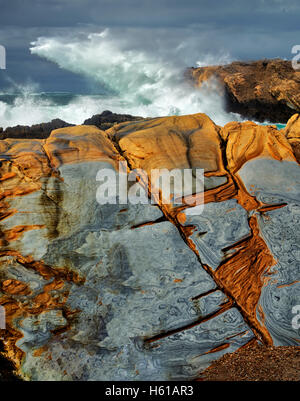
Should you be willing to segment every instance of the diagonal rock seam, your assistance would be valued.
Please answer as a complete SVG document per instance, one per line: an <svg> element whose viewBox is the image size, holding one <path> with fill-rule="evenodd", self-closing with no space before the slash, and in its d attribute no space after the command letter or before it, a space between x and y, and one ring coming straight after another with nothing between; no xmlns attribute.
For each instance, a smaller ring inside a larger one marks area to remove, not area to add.
<svg viewBox="0 0 300 401"><path fill-rule="evenodd" d="M160 339L178 332L183 331L201 323L216 315L223 312L228 309L228 305L236 307L242 315L244 320L249 326L259 340L265 344L271 345L273 343L271 337L257 325L255 321L251 320L241 305L235 298L230 289L223 285L221 280L216 276L210 267L202 263L200 256L186 233L186 229L179 224L175 216L168 212L161 202L156 206L158 206L167 220L169 220L178 230L183 240L186 244L195 254L200 264L213 279L218 289L222 291L229 299L229 303L207 319L200 319L193 324L171 331L167 333L163 333L152 338L145 339L146 344L147 343ZM233 175L227 167L228 164L226 154L226 141L221 136L218 129L218 133L220 141L223 162L226 171L233 181L235 189L238 190L239 187ZM126 160L129 170L133 170L134 169L129 159L126 155L126 152L122 150L115 136L111 135L112 136L107 136L111 141L118 153ZM148 188L146 188L145 183L139 175L137 179L148 193L149 200L151 197L151 186L149 181ZM179 135L184 138L187 145L187 158L191 167L190 159L188 155L190 150L189 142L189 138ZM231 247L235 248L236 244Z"/></svg>

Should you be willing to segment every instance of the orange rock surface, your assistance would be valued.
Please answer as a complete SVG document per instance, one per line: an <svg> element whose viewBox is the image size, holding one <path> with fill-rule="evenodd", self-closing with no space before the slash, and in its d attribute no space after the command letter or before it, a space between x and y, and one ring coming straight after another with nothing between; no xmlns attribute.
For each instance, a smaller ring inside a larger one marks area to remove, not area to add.
<svg viewBox="0 0 300 401"><path fill-rule="evenodd" d="M85 277L77 267L85 246L91 242L96 252L101 246L99 237L109 231L105 226L101 235L94 237L95 227L93 217L88 221L86 243L81 239L72 251L73 264L60 265L60 258L52 267L41 258L21 253L29 250L35 237L26 237L30 233L41 232L41 248L55 239L68 240L77 234L76 218L82 218L78 210L68 210L63 201L65 187L59 185L65 182L61 170L64 165L74 166L74 177L77 173L76 166L83 163L105 162L118 170L118 161L128 161L128 170L141 169L150 177L153 169L203 169L208 183L203 195L204 204L215 203L222 204L230 200L243 210L250 233L247 237L222 248L223 258L216 270L202 262L193 235L196 231L196 225L186 225L187 213L193 205L186 203L178 207L164 204L158 195L156 199L164 218L174 225L199 262L214 281L217 290L226 294L227 300L213 316L218 316L233 306L237 308L256 336L268 345L273 343L272 333L265 322L264 310L259 302L263 289L268 285L270 270L278 263L262 231L262 218L271 219L268 213L281 208L285 208L286 204L265 203L248 190L240 173L248 162L260 160L296 165L299 160L300 135L299 114L293 115L284 130L278 130L273 126L261 126L250 121L242 123L232 122L223 127L218 126L204 114L147 119L142 121L121 123L104 132L93 126L68 127L54 130L46 140L8 139L0 141L0 246L0 305L6 308L7 328L4 334L6 354L20 368L24 361L24 352L16 345L23 335L18 325L20 321L50 312L58 314L57 320L65 322L50 332L55 335L69 330L73 322L73 316L81 312L66 306L72 285L78 287L84 285ZM42 282L41 289L35 293L29 282L23 282L22 277L11 277L6 275L8 268L15 265L35 274ZM121 265L128 259L125 252L116 253L112 249L111 253ZM32 224L15 224L20 216L32 214ZM53 218L58 219L62 214L65 232L57 230L58 221L50 228ZM28 198L37 210L17 210L22 203L27 204ZM157 222L142 221L130 229L149 227ZM227 349L231 346L227 343L213 348L208 354ZM94 207L91 199L87 198L84 211L86 215ZM141 182L150 197L152 188L142 175ZM170 279L173 284L184 285L184 281L176 275ZM34 357L40 357L46 348L40 347L35 350ZM97 267L102 275L101 265L105 257L101 256L97 262ZM215 67L204 72L203 80L212 72L218 71ZM47 186L49 181L54 182L54 190L49 192ZM64 258L68 248L68 242L61 250ZM76 188L69 193L70 198L80 190ZM206 231L199 230L198 237L205 235ZM243 83L243 77L236 75L236 79ZM196 198L201 194L191 193L190 197ZM89 189L83 185L80 194ZM107 209L100 218L107 218ZM210 314L201 321L207 321L211 318ZM279 288L289 288L287 282ZM37 195L33 200L26 195ZM294 276L292 284L299 282ZM224 244L229 239L224 234ZM257 86L257 93L264 90ZM39 214L44 217L39 222ZM56 198L55 191L60 194Z"/></svg>
<svg viewBox="0 0 300 401"><path fill-rule="evenodd" d="M233 198L249 212L257 210L261 213L281 207L281 205L269 206L258 200L247 191L238 173L242 166L252 159L265 159L292 162L296 161L290 141L299 135L300 129L296 126L297 120L296 115L291 119L286 129L289 133L286 138L284 131L279 131L273 126L263 126L249 121L244 123L232 122L221 128L215 125L207 116L200 114L190 116L157 118L149 121L118 125L108 131L109 136L116 142L123 155L129 162L131 168L142 168L149 174L153 168L205 168L206 175L227 176L227 184L205 191L204 199L205 203L222 201ZM245 317L261 339L267 343L272 344L272 340L265 326L256 317L258 302L265 280L264 276L276 262L261 236L255 217L250 217L249 224L252 232L251 236L241 243L232 246L233 256L228 257L215 272L206 265L207 270L226 293L230 295L241 309ZM179 227L191 249L197 253L194 243L189 239L194 231L193 227L184 227L186 217L182 207L173 212L160 200L160 206L175 224L179 223Z"/></svg>
<svg viewBox="0 0 300 401"><path fill-rule="evenodd" d="M51 136L45 141L44 149L50 161L51 165L57 168L61 165L72 163L78 163L86 161L101 160L111 163L117 160L119 156L112 145L112 144L107 138L103 131L93 126L77 126L75 127L70 127L62 128L52 131Z"/></svg>
<svg viewBox="0 0 300 401"><path fill-rule="evenodd" d="M222 151L222 141L219 134L219 127L213 123L211 119L203 114L196 114L190 116L158 118L140 122L119 124L107 131L108 134L117 145L132 169L141 169L145 171L150 179L152 169L161 169L203 169L206 177L223 177L225 182L223 185L216 185L217 189L208 190L205 195L206 201L220 199L218 200L229 198L234 192L234 186L230 177L224 167Z"/></svg>
<svg viewBox="0 0 300 401"><path fill-rule="evenodd" d="M240 169L243 164L250 160L258 157L278 160L295 161L295 157L292 149L288 141L283 133L272 126L261 126L251 122L237 123L239 122L230 122L221 129L221 135L226 142L226 157L229 170L234 174Z"/></svg>
<svg viewBox="0 0 300 401"><path fill-rule="evenodd" d="M284 130L284 133L287 139L292 147L294 154L299 164L300 162L300 118L299 114L295 114L288 122Z"/></svg>
<svg viewBox="0 0 300 401"><path fill-rule="evenodd" d="M300 72L293 69L290 61L276 59L271 60L262 60L251 62L234 62L230 64L221 66L212 66L188 69L188 75L197 86L201 87L205 81L206 83L213 77L219 84L219 89L225 96L228 111L237 112L247 118L254 119L257 121L270 121L276 123L280 122L285 123L296 112L300 110Z"/></svg>

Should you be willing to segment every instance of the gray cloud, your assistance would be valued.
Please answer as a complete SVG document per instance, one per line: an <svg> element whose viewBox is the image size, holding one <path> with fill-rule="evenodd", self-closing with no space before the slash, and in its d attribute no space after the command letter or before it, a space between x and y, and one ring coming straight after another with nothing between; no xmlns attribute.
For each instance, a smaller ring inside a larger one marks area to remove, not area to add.
<svg viewBox="0 0 300 401"><path fill-rule="evenodd" d="M0 88L6 85L4 79L8 76L19 82L29 79L39 82L44 90L62 90L86 88L85 80L68 72L61 70L54 65L29 53L30 43L41 36L76 35L80 32L98 32L107 27L121 37L128 37L127 43L134 47L152 52L154 57L156 50L167 55L179 47L183 65L190 65L206 54L217 54L229 53L233 59L256 59L266 57L276 57L291 58L291 46L300 43L299 20L300 3L294 0L214 0L52 0L0 0L0 43L7 47L7 71L0 71Z"/></svg>

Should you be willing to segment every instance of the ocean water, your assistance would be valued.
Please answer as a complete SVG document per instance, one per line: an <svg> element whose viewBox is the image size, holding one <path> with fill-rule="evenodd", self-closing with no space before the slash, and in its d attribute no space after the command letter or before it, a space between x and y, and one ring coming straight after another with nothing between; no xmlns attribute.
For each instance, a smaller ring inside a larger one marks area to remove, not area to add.
<svg viewBox="0 0 300 401"><path fill-rule="evenodd" d="M108 29L101 32L69 37L41 37L31 44L30 51L34 55L56 64L58 68L64 69L85 79L93 89L91 93L81 94L60 92L52 93L45 93L41 91L37 83L22 85L11 83L9 88L0 92L0 124L3 128L20 124L27 125L50 121L54 118L59 118L70 123L79 124L88 118L105 110L110 110L116 113L124 113L139 116L150 117L191 114L201 112L208 114L215 122L222 125L230 121L238 119L237 115L224 112L224 100L220 95L214 82L210 82L199 90L187 83L184 77L184 70L190 65L199 65L200 61L196 57L194 63L185 65L182 61L182 55L177 50L171 55L170 51L156 53L145 49L138 49L131 46L131 41L119 36L113 35ZM209 63L220 62L216 57L207 59ZM204 56L201 64L206 64ZM95 89L99 87L99 95Z"/></svg>
<svg viewBox="0 0 300 401"><path fill-rule="evenodd" d="M278 130L284 129L286 126L286 124L276 124Z"/></svg>
<svg viewBox="0 0 300 401"><path fill-rule="evenodd" d="M146 117L155 117L173 115L179 115L199 113L205 113L217 124L223 125L230 121L241 119L237 114L225 112L222 98L214 87L209 88L195 89L184 83L169 88L150 94L154 96L128 98L119 94L80 94L61 92L36 92L30 88L24 86L24 90L11 93L4 92L0 93L0 124L4 129L9 126L22 125L30 125L50 121L55 118L59 118L69 123L80 124L86 119L105 110L110 110L116 113L120 113Z"/></svg>
<svg viewBox="0 0 300 401"><path fill-rule="evenodd" d="M280 130L285 128L286 126L286 124L278 123L273 123L269 122L267 123L263 123L260 125L276 125L277 129Z"/></svg>
<svg viewBox="0 0 300 401"><path fill-rule="evenodd" d="M165 107L158 107L155 103L141 104L131 104L115 96L104 95L76 94L65 92L40 92L42 93L30 92L27 87L25 92L13 93L0 93L0 127L6 128L10 126L23 125L30 125L51 121L52 119L59 118L69 123L77 124L81 124L88 118L105 110L110 110L116 113L132 114L137 116L152 117L171 115L178 115L191 114L201 112L206 113L215 122L221 126L231 121L242 121L241 116L233 113L226 113L223 107L222 100L219 94L215 92L210 93L207 88L205 95L203 92L190 94L192 99L188 97L186 107L182 100L179 105L175 102L169 109L167 104ZM278 130L285 128L286 124L280 124L269 122L261 125L271 124L276 125Z"/></svg>
<svg viewBox="0 0 300 401"><path fill-rule="evenodd" d="M103 111L103 95L80 95L71 93L61 92L40 93L31 91L27 86L24 91L12 93L0 93L0 127L7 128L5 127L20 125L30 125L51 121L52 119L59 118L69 123L80 124L86 119Z"/></svg>
<svg viewBox="0 0 300 401"><path fill-rule="evenodd" d="M31 125L50 121L55 118L59 118L69 123L80 124L86 119L105 110L110 110L116 113L124 113L138 116L151 117L205 113L217 124L224 125L231 121L242 121L241 117L234 113L227 113L224 109L224 100L221 95L216 82L212 80L206 83L199 89L186 82L184 71L188 65L184 66L181 55L177 52L172 56L164 57L149 51L131 48L124 39L111 34L108 29L101 32L67 38L59 37L41 37L31 44L31 53L57 65L58 67L85 78L93 89L92 93L80 94L64 92L42 92L37 83L20 85L10 81L10 87L0 93L0 127L4 127L19 125ZM215 57L203 57L195 61L194 65L218 64L223 61ZM99 95L95 89L99 87ZM225 61L230 62L230 58Z"/></svg>

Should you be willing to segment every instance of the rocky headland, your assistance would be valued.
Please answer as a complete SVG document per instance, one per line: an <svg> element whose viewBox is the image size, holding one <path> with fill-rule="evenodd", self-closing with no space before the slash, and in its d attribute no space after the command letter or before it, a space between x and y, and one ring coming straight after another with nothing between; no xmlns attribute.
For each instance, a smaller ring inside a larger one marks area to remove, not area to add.
<svg viewBox="0 0 300 401"><path fill-rule="evenodd" d="M300 111L300 71L293 69L291 62L279 59L268 59L259 61L243 62L237 61L227 65L192 68L187 71L187 77L191 80L194 85L201 87L203 83L213 79L219 86L219 90L225 97L225 102L227 111L239 113L243 117L260 122L268 121L274 123L286 123L291 116Z"/></svg>

